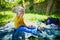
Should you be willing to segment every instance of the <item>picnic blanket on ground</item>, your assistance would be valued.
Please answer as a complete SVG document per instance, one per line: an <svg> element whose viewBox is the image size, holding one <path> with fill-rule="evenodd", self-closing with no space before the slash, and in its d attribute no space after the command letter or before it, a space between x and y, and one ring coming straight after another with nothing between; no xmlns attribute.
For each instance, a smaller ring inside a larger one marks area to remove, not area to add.
<svg viewBox="0 0 60 40"><path fill-rule="evenodd" d="M16 30L23 32L30 33L36 36L38 36L38 38L46 38L50 37L53 38L54 36L54 38L58 36L60 36L59 32L60 34L60 28L52 28L54 29L50 28L51 29L45 28L44 29L38 28L31 28L21 27ZM17 33L18 33L18 32L17 31Z"/></svg>
<svg viewBox="0 0 60 40"><path fill-rule="evenodd" d="M17 29L16 33L17 35L21 35L17 37L20 37L21 36L22 37L22 36L25 36L27 38L31 36L33 36L38 38L54 38L58 36L60 37L60 34L59 33L60 33L60 28L54 28L54 27L52 27L50 28L50 26L48 26L48 28L41 29L40 27L36 28L35 27L29 27L29 28L27 28L22 26ZM8 26L6 28L1 28L0 33L1 36L0 37L3 35L3 38L2 39L6 39L7 37L10 37L11 38L12 36L10 36L10 34L13 35L13 32L14 32L14 28L12 27L12 28L10 28L12 25L11 25L12 23L7 24L10 25L10 27ZM6 28L8 28L6 29ZM19 33L19 32L21 32ZM1 34L2 34L2 35ZM3 34L4 34L4 35ZM9 39L9 38L8 39Z"/></svg>

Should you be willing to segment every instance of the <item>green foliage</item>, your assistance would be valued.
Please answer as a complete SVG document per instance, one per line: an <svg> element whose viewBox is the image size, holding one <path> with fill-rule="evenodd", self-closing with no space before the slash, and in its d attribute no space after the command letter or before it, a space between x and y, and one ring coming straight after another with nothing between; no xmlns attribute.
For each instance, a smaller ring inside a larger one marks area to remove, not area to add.
<svg viewBox="0 0 60 40"><path fill-rule="evenodd" d="M12 8L14 6L18 5L18 2L21 0L17 1L19 0L0 0L0 11L1 9Z"/></svg>
<svg viewBox="0 0 60 40"><path fill-rule="evenodd" d="M44 2L46 0L37 0L36 3Z"/></svg>

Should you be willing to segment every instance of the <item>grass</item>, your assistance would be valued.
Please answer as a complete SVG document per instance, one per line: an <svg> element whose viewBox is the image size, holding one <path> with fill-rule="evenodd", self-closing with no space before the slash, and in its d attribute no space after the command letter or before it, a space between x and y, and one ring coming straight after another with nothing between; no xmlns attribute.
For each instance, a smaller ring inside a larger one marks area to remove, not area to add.
<svg viewBox="0 0 60 40"><path fill-rule="evenodd" d="M38 14L40 13L26 13L24 16L25 21L34 21L38 20L43 21L49 17L50 16L54 18L58 18L60 21L60 14L55 14L57 13L53 14L55 13L49 15L49 16L45 14L40 14L42 13Z"/></svg>
<svg viewBox="0 0 60 40"><path fill-rule="evenodd" d="M33 22L39 19L41 21L43 21L48 18L48 15L40 13L36 13L32 12L34 13L25 13L24 16L24 20L29 22ZM9 22L13 21L14 17L15 17L15 13L14 13L11 11L2 11L4 12L0 12L0 25L3 25ZM60 15L58 14L51 14L50 16L54 17L55 18L59 18L60 21Z"/></svg>
<svg viewBox="0 0 60 40"><path fill-rule="evenodd" d="M34 21L38 20L38 19L42 21L46 19L47 19L48 16L44 15L35 14L29 13L27 14L25 14L24 17L25 21Z"/></svg>
<svg viewBox="0 0 60 40"><path fill-rule="evenodd" d="M14 15L14 13L10 11L2 11L4 12L0 12L0 26L5 24L11 21Z"/></svg>

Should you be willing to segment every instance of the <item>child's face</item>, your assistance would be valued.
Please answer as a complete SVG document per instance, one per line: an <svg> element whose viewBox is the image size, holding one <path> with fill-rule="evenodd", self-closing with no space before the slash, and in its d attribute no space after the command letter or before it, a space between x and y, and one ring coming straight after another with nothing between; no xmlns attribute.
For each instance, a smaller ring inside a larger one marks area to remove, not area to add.
<svg viewBox="0 0 60 40"><path fill-rule="evenodd" d="M19 16L23 17L24 13L23 9L22 11L20 11L18 12L18 16Z"/></svg>

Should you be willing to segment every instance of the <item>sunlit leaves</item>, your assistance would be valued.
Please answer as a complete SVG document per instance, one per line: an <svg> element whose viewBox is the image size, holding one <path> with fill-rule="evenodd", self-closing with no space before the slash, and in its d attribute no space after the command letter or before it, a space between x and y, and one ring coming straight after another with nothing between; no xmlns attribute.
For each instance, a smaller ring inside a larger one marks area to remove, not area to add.
<svg viewBox="0 0 60 40"><path fill-rule="evenodd" d="M46 0L36 0L35 4L36 3L44 2Z"/></svg>
<svg viewBox="0 0 60 40"><path fill-rule="evenodd" d="M18 2L22 1L20 0L0 0L1 5L0 3L0 9L11 8L16 5L18 5Z"/></svg>

